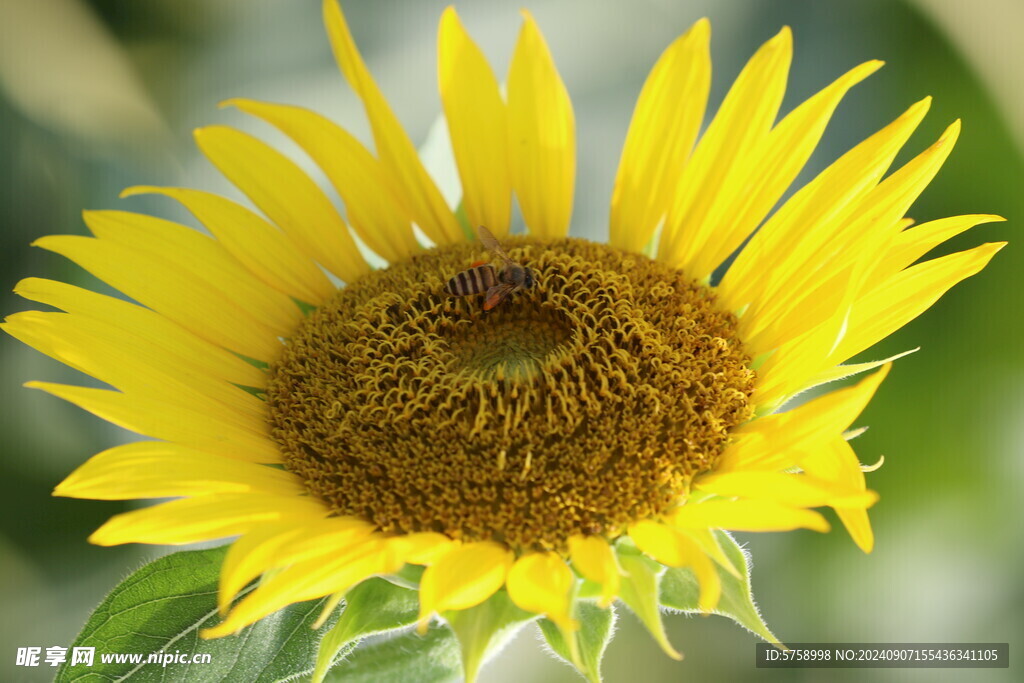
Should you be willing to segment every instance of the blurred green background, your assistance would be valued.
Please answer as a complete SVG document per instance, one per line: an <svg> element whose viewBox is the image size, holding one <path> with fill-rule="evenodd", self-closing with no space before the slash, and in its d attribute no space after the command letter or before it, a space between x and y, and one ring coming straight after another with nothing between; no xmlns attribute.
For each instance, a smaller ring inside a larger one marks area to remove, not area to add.
<svg viewBox="0 0 1024 683"><path fill-rule="evenodd" d="M1024 5L1017 0L834 1L788 0L589 2L582 0L537 0L527 3L545 33L576 108L579 156L574 235L606 239L607 202L632 107L648 70L664 47L701 15L712 18L714 73L711 112L748 56L784 23L795 29L795 56L784 112L859 61L881 57L888 66L849 94L798 184L926 94L936 99L902 160L926 147L952 119L962 116L965 128L955 153L910 214L919 221L962 213L1001 213L1010 222L980 227L941 248L944 253L988 241L1012 241L985 272L957 287L929 312L864 356L881 357L920 345L923 350L901 361L860 421L872 428L854 444L865 463L886 455L886 465L868 478L882 500L872 511L878 542L872 556L861 554L843 532L740 535L754 554L754 591L769 624L785 642L1011 642L1011 662L1024 644L1024 547L1020 517L1024 480L1024 413L1021 290L1024 253L1016 237L1024 207L1024 88L1024 51L1017 35L1024 24ZM115 199L120 188L134 184L178 184L237 194L201 159L191 143L191 128L216 122L239 125L294 152L279 136L215 105L230 96L245 96L301 104L327 113L366 140L368 131L358 103L335 70L320 21L319 1L168 0L0 0L0 288L7 293L22 276L42 276L90 284L86 275L60 258L29 247L31 240L49 233L85 233L78 213L84 208L141 209L184 220L169 202ZM87 456L131 437L54 398L19 387L30 379L83 382L76 374L5 336L0 339L0 526L0 590L5 618L0 625L0 679L47 680L51 671L13 667L17 646L69 645L91 609L122 577L162 549L133 546L103 549L86 544L87 534L124 505L50 498L51 488ZM722 618L669 617L669 636L688 658L681 664L665 658L631 615L624 615L605 662L606 680L860 680L901 681L966 680L968 672L928 670L758 670L753 667L754 637ZM424 142L440 110L434 67L436 25L444 2L392 2L345 2L354 34L385 93L417 142ZM514 43L522 1L459 3L462 20L503 75ZM483 672L486 681L571 681L575 674L545 654L529 629ZM1009 670L971 671L971 680L1020 680ZM1 295L4 314L33 307L9 293Z"/></svg>

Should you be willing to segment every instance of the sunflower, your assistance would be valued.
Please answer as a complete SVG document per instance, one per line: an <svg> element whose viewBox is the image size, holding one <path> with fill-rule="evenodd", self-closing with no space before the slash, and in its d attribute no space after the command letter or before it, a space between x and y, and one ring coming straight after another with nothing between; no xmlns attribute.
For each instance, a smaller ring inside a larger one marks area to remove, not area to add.
<svg viewBox="0 0 1024 683"><path fill-rule="evenodd" d="M738 573L721 531L829 530L820 508L831 507L862 551L874 545L867 510L877 499L850 444L852 426L896 359L842 364L925 311L951 286L984 268L1003 242L920 262L934 246L997 215L964 215L913 225L904 215L949 156L961 127L955 121L933 145L887 176L888 167L930 108L926 98L850 150L772 211L808 160L841 98L882 63L861 63L777 121L793 50L785 27L750 58L701 136L710 83L709 22L702 19L664 51L642 89L625 142L611 200L608 245L569 237L575 178L575 132L572 105L535 21L526 12L504 88L450 7L441 18L438 42L439 89L463 192L457 209L446 203L361 58L336 0L325 0L326 29L344 77L365 106L374 141L373 152L327 118L298 107L239 99L225 103L284 132L322 168L346 209L343 219L329 197L290 159L248 134L220 125L195 131L200 150L263 214L211 193L183 188L133 187L123 194L163 193L186 207L211 235L151 216L117 211L85 212L92 236L49 236L34 244L63 255L138 303L35 277L17 284L18 294L64 312L22 312L6 319L5 331L113 389L29 383L147 438L98 453L57 487L55 495L97 499L175 499L111 518L89 538L94 544L187 544L236 536L222 567L219 602L224 619L204 636L231 635L289 604L328 596L321 622L355 586L380 576L417 589L419 629L498 598L552 625L579 666L580 610L622 599L637 611L668 653L654 592L665 567L691 569L700 611L716 610L724 576ZM444 282L490 254L473 238L481 225L499 238L510 260L529 267L536 280L485 313L477 298L448 296ZM864 379L778 412L796 395L813 386L871 371ZM509 235L514 194L527 233ZM388 268L372 269L366 250L389 262Z"/></svg>

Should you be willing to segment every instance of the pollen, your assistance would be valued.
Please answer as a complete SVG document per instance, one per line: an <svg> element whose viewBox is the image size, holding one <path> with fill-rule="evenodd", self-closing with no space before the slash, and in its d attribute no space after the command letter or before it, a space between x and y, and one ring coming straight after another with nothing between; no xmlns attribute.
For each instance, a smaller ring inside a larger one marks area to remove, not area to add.
<svg viewBox="0 0 1024 683"><path fill-rule="evenodd" d="M503 241L511 257L535 271L536 286L513 294L492 311L482 311L482 297L451 297L443 283L484 255L478 244L443 246L363 277L343 289L305 320L272 368L267 396L272 434L285 455L286 465L336 514L361 516L391 534L433 530L463 541L495 540L518 550L565 550L570 536L600 534L613 539L634 521L656 517L681 503L695 474L712 469L735 427L750 418L754 373L736 331L736 317L717 306L712 292L679 271L640 255L577 239L544 240L513 237Z"/></svg>

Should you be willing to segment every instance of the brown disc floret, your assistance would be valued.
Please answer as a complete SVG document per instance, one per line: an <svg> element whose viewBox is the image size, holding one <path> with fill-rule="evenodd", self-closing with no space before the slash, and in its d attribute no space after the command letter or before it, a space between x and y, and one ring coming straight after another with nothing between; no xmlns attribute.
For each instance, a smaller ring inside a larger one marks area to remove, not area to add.
<svg viewBox="0 0 1024 683"><path fill-rule="evenodd" d="M274 365L267 395L272 432L290 469L337 514L361 516L387 532L437 531L465 541L496 540L517 549L563 549L574 534L618 535L631 522L657 516L680 502L694 474L713 468L734 427L749 419L754 374L735 331L735 317L717 308L712 292L679 271L643 256L578 239L547 240L509 238L504 243L512 257L534 270L537 286L518 292L492 311L484 312L477 297L453 298L444 293L444 282L484 254L478 244L443 246L359 279L309 316Z"/></svg>

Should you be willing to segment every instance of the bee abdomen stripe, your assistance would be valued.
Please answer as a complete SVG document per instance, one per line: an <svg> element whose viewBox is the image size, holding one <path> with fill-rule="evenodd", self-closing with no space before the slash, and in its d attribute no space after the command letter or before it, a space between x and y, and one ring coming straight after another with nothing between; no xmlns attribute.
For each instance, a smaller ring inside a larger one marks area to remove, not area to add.
<svg viewBox="0 0 1024 683"><path fill-rule="evenodd" d="M448 280L447 289L449 293L455 296L462 296L468 293L467 288L468 285L465 276L463 272L460 272Z"/></svg>
<svg viewBox="0 0 1024 683"><path fill-rule="evenodd" d="M458 273L449 280L446 286L448 293L457 296L463 296L483 293L496 284L497 279L493 267L489 266L479 266Z"/></svg>
<svg viewBox="0 0 1024 683"><path fill-rule="evenodd" d="M481 280L481 286L480 291L482 292L496 284L495 276L495 272L493 268L489 266L481 266L474 270L478 272L478 276Z"/></svg>

